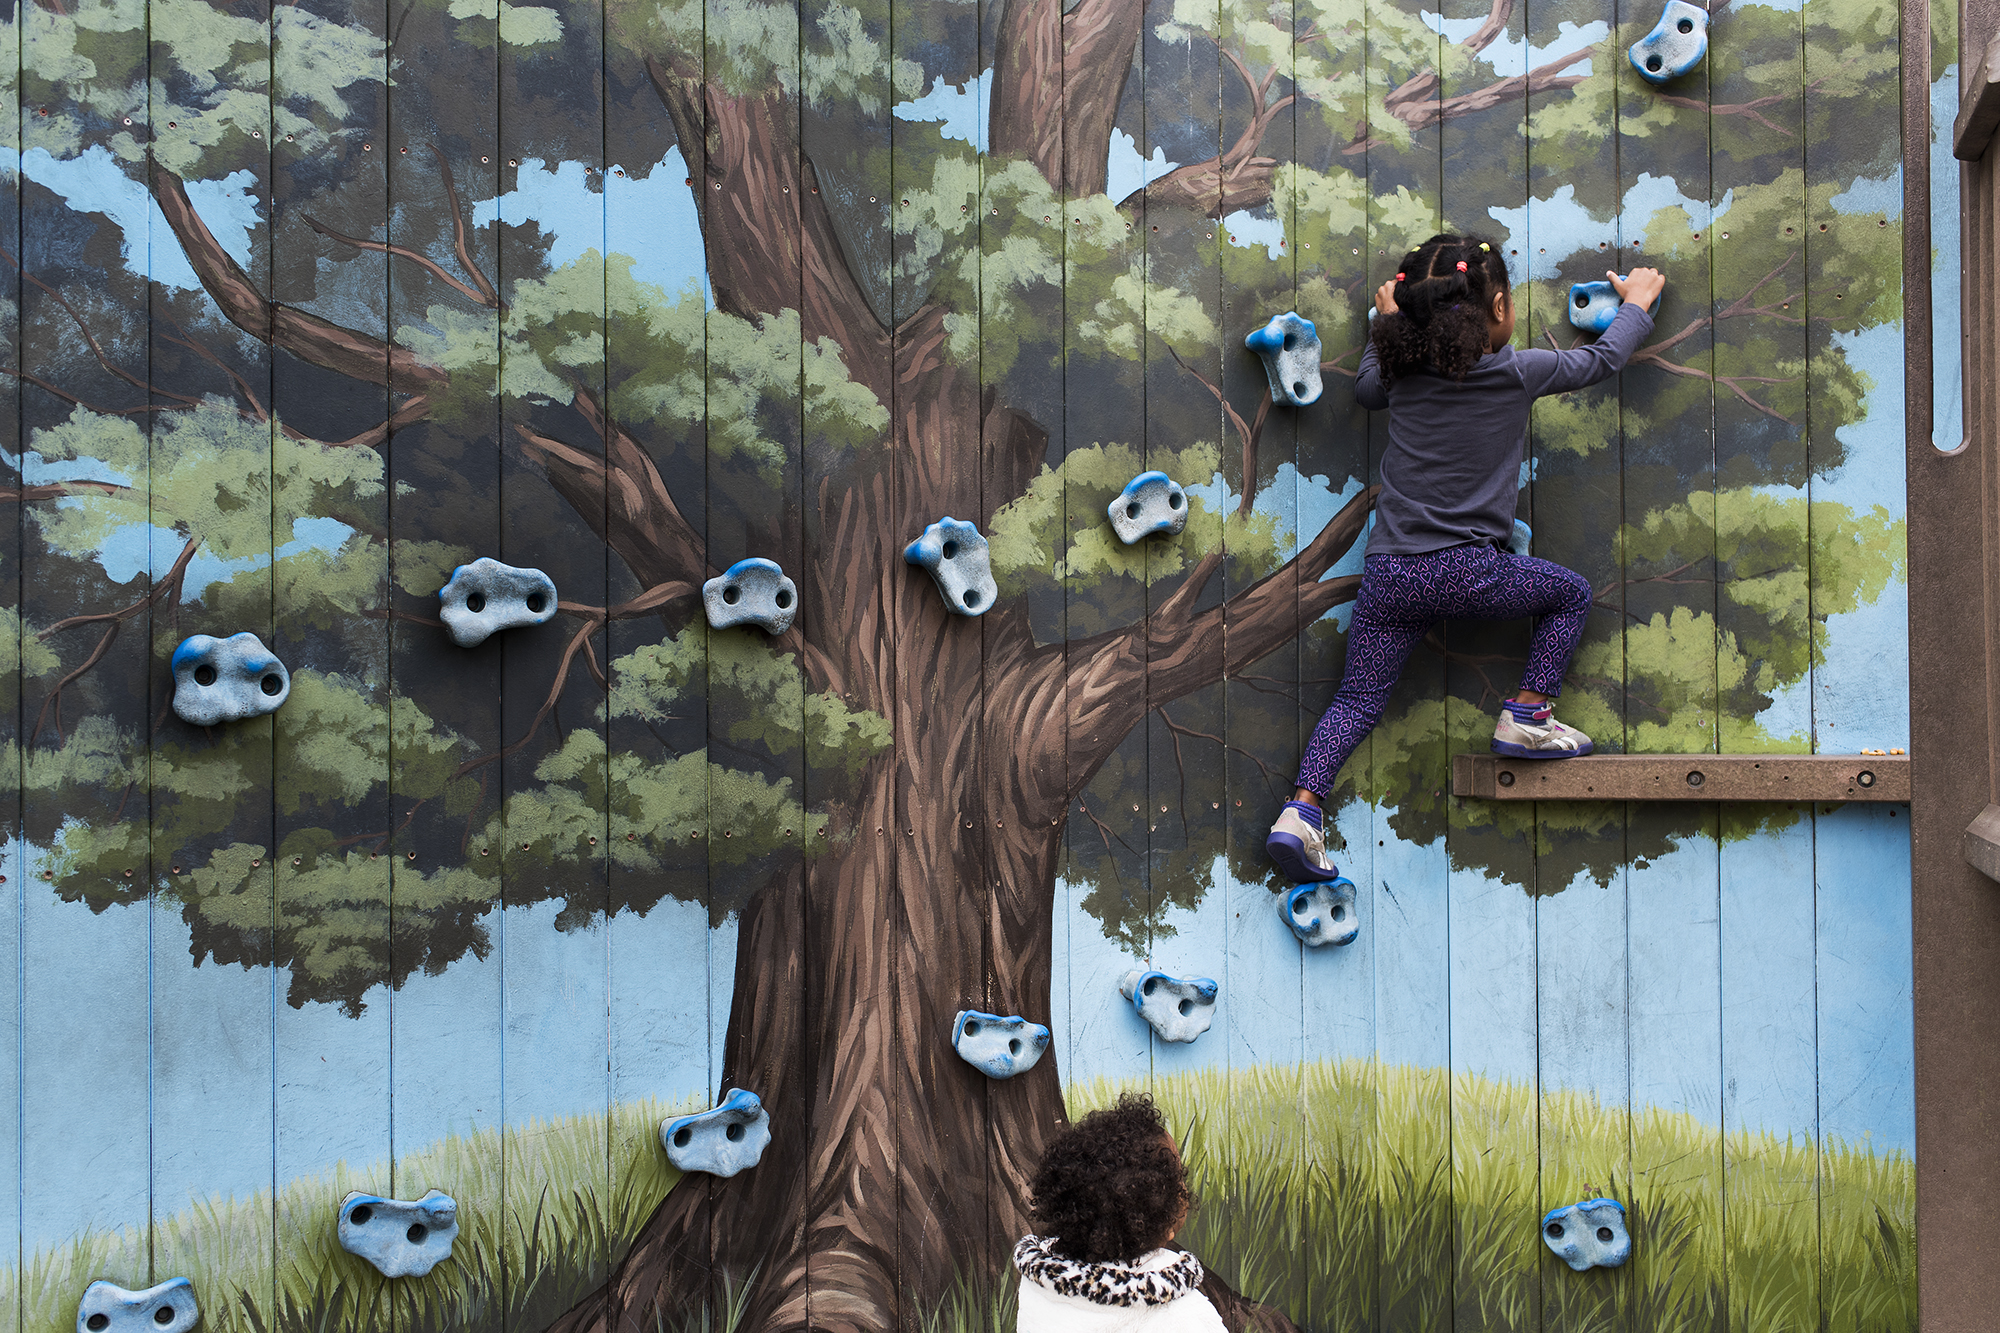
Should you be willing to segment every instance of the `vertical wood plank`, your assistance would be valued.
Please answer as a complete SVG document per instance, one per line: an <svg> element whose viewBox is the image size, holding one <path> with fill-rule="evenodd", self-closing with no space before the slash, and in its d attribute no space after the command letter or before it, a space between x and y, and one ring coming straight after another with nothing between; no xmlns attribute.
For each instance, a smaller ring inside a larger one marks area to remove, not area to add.
<svg viewBox="0 0 2000 1333"><path fill-rule="evenodd" d="M1891 71L1904 68L1899 7L1882 3L1860 13L1836 15L1821 6L1802 9L1802 55L1807 293L1808 546L1813 749L1826 753L1898 746L1908 738L1908 605L1902 520L1907 485L1901 416L1904 284L1925 276L1903 273L1903 102ZM1915 1214L1909 1157L1914 1144L1910 899L1901 892L1872 896L1866 885L1910 883L1908 811L1895 807L1826 807L1814 816L1821 1327L1835 1333L1874 1327L1916 1327ZM1870 74L1851 80L1852 33L1869 31ZM1955 386L1949 356L1932 369L1938 387Z"/></svg>
<svg viewBox="0 0 2000 1333"><path fill-rule="evenodd" d="M500 880L501 1050L504 1215L526 1236L553 1210L539 1177L556 1138L561 1107L607 1104L607 880L609 822L604 615L608 600L605 491L567 496L544 479L533 436L557 439L593 458L608 455L614 426L606 412L603 15L600 3L565 8L561 42L499 46L498 127L501 240L496 285L504 301L500 379L555 361L567 367L568 404L541 406L529 395L501 399L500 561L545 571L557 585L559 616L536 630L500 636L502 721L509 748L496 765L505 840ZM608 1156L594 1154L575 1171L577 1238L566 1239L571 1292L555 1290L524 1262L503 1272L508 1328L543 1328L607 1278ZM582 253L553 267L540 246L520 244L540 172L577 189L560 222L582 239ZM554 289L567 353L537 357L545 319L528 294L544 283Z"/></svg>
<svg viewBox="0 0 2000 1333"><path fill-rule="evenodd" d="M95 1261L90 1276L143 1287L150 1271L150 1088L148 784L144 750L153 695L150 664L152 570L145 552L116 572L57 531L57 510L45 501L25 519L24 630L59 660L27 698L22 926L21 1221L24 1253L55 1247L84 1229L123 1233ZM102 458L127 485L121 519L142 523L152 508L146 393L93 358L80 333L77 302L96 287L144 306L144 276L123 263L123 253L148 254L145 226L126 234L106 216L71 209L44 185L24 184L20 365L94 405L82 408L43 387L22 387L23 446L50 459ZM144 0L126 0L100 11L93 52L104 100L69 99L37 76L22 91L28 112L22 146L64 159L117 139L129 152L135 139L119 122L146 115ZM77 38L69 16L31 9L23 15L23 42L60 51ZM111 341L105 360L145 383L146 339L140 329ZM116 620L55 628L69 616L126 612ZM108 761L79 773L70 765L88 746ZM79 672L56 701L56 685Z"/></svg>
<svg viewBox="0 0 2000 1333"><path fill-rule="evenodd" d="M1658 266L1669 279L1649 347L1621 377L1626 527L1621 535L1627 751L1686 753L1715 749L1720 705L1715 637L1713 332L1703 309L1712 292L1713 221L1708 102L1709 63L1658 89L1616 55L1621 204L1650 177L1669 179L1687 206L1621 212L1616 267ZM1626 1222L1635 1244L1621 1310L1627 1327L1648 1327L1667 1319L1709 1324L1726 1317L1718 1240L1724 1232L1718 811L1635 804L1626 811L1629 1084L1631 1156ZM1619 7L1612 51L1623 54L1660 19L1656 9L1628 2Z"/></svg>
<svg viewBox="0 0 2000 1333"><path fill-rule="evenodd" d="M1374 1165L1379 1155L1375 974L1388 900L1379 893L1368 741L1338 776L1327 814L1328 845L1355 889L1359 932L1351 944L1307 951L1302 967L1301 1127L1294 1317L1305 1327L1375 1328L1380 1202ZM1322 344L1322 397L1294 415L1301 542L1367 484L1370 422L1353 395L1353 377L1368 330L1367 175L1361 155L1347 153L1347 130L1362 118L1367 16L1362 0L1327 0L1293 6L1290 78L1296 88L1311 81L1322 93L1294 108L1292 153L1301 168L1294 185L1273 198L1292 260L1295 309L1313 321ZM1296 749L1281 756L1278 787L1296 780L1282 764L1304 749L1340 681L1352 599L1303 625L1298 647ZM1265 825L1242 830L1249 845L1233 849L1243 859L1261 858L1261 838L1274 812L1268 802L1259 812ZM1265 311L1250 311L1224 330L1224 355L1235 355L1239 340ZM1360 574L1366 533L1334 567L1335 577ZM1288 928L1272 922L1274 940L1290 941ZM1277 914L1269 900L1249 911Z"/></svg>
<svg viewBox="0 0 2000 1333"><path fill-rule="evenodd" d="M1542 1087L1538 1058L1536 807L1451 800L1445 808L1449 872L1451 1164L1453 1192L1452 1289L1457 1327L1516 1327L1533 1318L1542 1249L1523 1187L1534 1180L1522 1160L1535 1149L1536 1135L1508 1112ZM1510 88L1489 115L1449 118L1441 126L1443 228L1500 247L1515 285L1515 347L1531 345L1540 331L1533 316L1531 265L1495 220L1527 215L1536 173L1553 174L1531 133L1530 99ZM1508 621L1450 621L1436 635L1446 647L1444 728L1452 751L1485 752L1503 700L1513 697L1527 654L1527 623ZM1515 6L1488 44L1472 49L1493 25L1481 6L1462 3L1441 6L1441 99L1473 95L1507 78L1525 79L1529 50L1561 41L1556 17L1548 5ZM1528 519L1527 449L1522 448L1520 515Z"/></svg>
<svg viewBox="0 0 2000 1333"><path fill-rule="evenodd" d="M277 1213L277 1256L327 1252L334 1280L325 1293L286 1282L277 1293L274 1319L311 1309L330 1323L388 1324L381 1277L364 1261L325 1246L342 1196L350 1189L389 1195L394 1189L391 906L390 699L387 622L354 615L319 628L310 587L280 583L275 600L273 649L294 675L294 696L275 714L278 853L277 963L289 973L274 1011L275 1179L284 1183L344 1164L327 1191ZM368 382L327 374L281 351L273 355L273 415L329 440L354 437L386 458L394 398L387 390L388 285L382 257L340 245L313 232L307 214L349 236L380 240L389 224L387 157L388 6L374 3L355 7L307 4L273 8L273 98L277 112L298 128L273 144L272 298L309 309L322 299L354 333L383 347L382 381ZM379 492L357 500L351 522L364 536L347 558L364 608L389 606L390 496ZM348 21L375 39L351 69L339 111L318 101L314 42L322 24ZM353 749L344 758L345 791L325 794L292 756L335 729ZM327 690L329 722L300 705L308 674ZM311 484L280 473L274 484L281 504L309 504L291 491Z"/></svg>
<svg viewBox="0 0 2000 1333"><path fill-rule="evenodd" d="M277 850L272 717L223 724L204 734L163 713L173 695L171 659L178 642L194 631L224 637L248 629L267 645L276 644L277 582L293 574L278 563L279 526L304 515L286 512L309 492L274 493L275 477L325 446L282 438L272 420L272 353L264 343L216 336L208 293L155 281L149 288L147 376L155 387L151 470L161 501L188 496L187 474L213 458L217 496L211 530L158 503L151 522L153 579L168 578L188 539L201 538L201 554L238 565L198 591L184 582L173 614L155 617L151 638L154 719L149 772L153 884L170 890L151 894L152 1282L187 1276L216 1318L238 1298L208 1279L220 1266L197 1226L203 1204L220 1197L246 1201L272 1186L275 966L269 952L276 923ZM229 61L208 72L249 109L191 170L174 97L183 91L183 52L156 34L151 46L150 165L155 161L210 180L231 179L262 206L273 198L269 6L257 2L205 19L236 42ZM187 840L202 835L198 802L186 799L204 771L232 770L234 794L205 866L177 877L158 858L188 856ZM272 1309L277 1259L272 1213L248 1208L237 1240L246 1259L235 1271L244 1293L260 1310ZM273 232L259 225L247 238L246 275L259 291L272 290ZM237 918L246 945L234 959L210 935L217 921ZM156 268L182 250L174 235L155 221L150 243ZM188 404L195 394L214 395L202 406Z"/></svg>
<svg viewBox="0 0 2000 1333"><path fill-rule="evenodd" d="M869 296L890 293L890 231L887 214L861 201L890 195L890 105L892 101L890 22L898 7L891 3L870 14L873 62L854 56L849 67L854 83L853 103L805 107L800 118L800 146L810 167L800 177L808 206L825 209L839 226L848 272ZM807 470L805 556L829 572L825 588L800 587L800 614L852 622L856 610L847 598L873 598L886 609L905 602L880 593L880 586L910 577L920 581L920 591L935 597L921 569L876 570L877 581L834 577L828 549L838 543L849 495ZM894 808L856 798L845 817L811 839L823 849L837 843L873 843L880 865L895 865L882 849L899 814ZM869 951L879 962L848 966L854 1004L875 1014L892 1013L895 982L886 964L891 951ZM871 683L856 682L841 702L851 709L871 709L891 719L890 743L873 765L900 765L906 738L903 720ZM804 899L814 921L825 921L839 886L829 857L807 861ZM824 1249L809 1246L806 1255L806 1306L816 1312L819 1292L840 1290L840 1265L826 1261ZM839 1052L824 1048L806 1070L814 1114L826 1107L840 1061ZM891 426L880 434L876 484L895 487L903 452ZM801 0L800 33L814 32L840 8L835 0ZM808 747L805 772L808 794L827 790L831 757ZM834 969L836 941L811 934L804 946L814 969ZM931 519L889 508L902 523L893 540L911 540ZM898 1146L892 1137L876 1149L888 1172L899 1168ZM808 444L830 424L808 404L805 427ZM892 636L888 650L890 678L901 681L899 636ZM826 1031L841 1015L807 1013L815 1031ZM824 1199L811 1199L809 1224L824 1223ZM848 367L877 348L841 348ZM896 1262L896 1237L879 1237L883 1252ZM813 985L815 995L835 995L835 985ZM896 904L896 888L892 884L878 902ZM885 415L894 412L895 402L877 402Z"/></svg>
<svg viewBox="0 0 2000 1333"><path fill-rule="evenodd" d="M1378 1134L1375 1172L1382 1201L1376 1326L1388 1333L1451 1329L1454 1299L1448 1256L1452 1253L1449 880L1443 797L1449 768L1444 660L1426 643L1412 654L1379 725L1364 748L1380 807L1374 830L1377 932L1375 983L1376 1053L1381 1069L1378 1119L1403 1126L1400 1134ZM1401 134L1388 131L1363 138L1369 201L1364 293L1392 277L1402 256L1442 227L1442 141L1435 121ZM1415 5L1368 0L1367 120L1398 90L1419 103L1434 99L1443 52ZM1370 481L1377 481L1389 431L1386 412L1369 417Z"/></svg>
<svg viewBox="0 0 2000 1333"><path fill-rule="evenodd" d="M800 144L810 169L800 173L806 204L820 209L839 227L849 274L873 303L892 292L890 218L878 205L894 188L891 173L892 44L889 29L893 5L870 13L873 62L856 56L850 66L855 92L851 104L808 105L801 113ZM828 571L826 586L802 589L801 616L841 616L841 623L855 623L870 613L856 603L868 603L887 615L911 604L893 590L914 579L913 594L936 597L922 571L903 566L871 571L866 579L846 579L844 565L828 551L841 540L844 498L813 480L807 499L806 546L816 569ZM850 840L875 847L875 864L886 867L892 881L878 899L893 914L898 901L897 860L887 849L901 812L891 801L857 800L846 819L832 825L820 843ZM893 1013L899 979L888 965L891 950L869 950L846 978L862 1021L893 1029L881 1016ZM906 745L905 720L873 682L856 681L845 705L876 710L888 717L892 728L888 747L872 763L898 767ZM818 1311L819 1292L839 1292L848 1272L821 1247L808 1245L805 1280L808 1311ZM878 402L892 425L882 433L876 483L894 496L905 454L894 432L895 401ZM805 893L814 921L826 922L839 885L830 865L808 864ZM809 1070L813 1114L827 1109L843 1052L828 1049ZM830 0L801 0L800 32L813 32L842 9ZM802 945L815 967L832 968L840 941L811 934ZM892 504L888 511L902 521L894 539L913 540L929 521ZM871 1151L888 1173L900 1168L900 1146L891 1133ZM886 679L908 680L901 656L901 636L890 637ZM809 1225L831 1225L827 1198L808 1199ZM885 1235L877 1240L892 1266L897 1262L899 1238ZM879 348L842 349L850 368ZM807 440L826 424L807 407ZM824 1031L834 1016L808 1013L805 1017ZM886 918L871 925L886 932L894 923ZM901 551L890 549L884 558L900 561ZM810 1123L797 1128L801 1136L816 1128Z"/></svg>
<svg viewBox="0 0 2000 1333"><path fill-rule="evenodd" d="M993 857L1005 779L991 768L999 751L983 743L961 751L948 735L989 736L985 649L992 625L1015 612L1006 607L975 618L948 613L924 571L905 565L902 606L910 612L897 653L905 686L898 694L897 860L898 918L895 924L897 1064L903 1101L895 1110L905 1192L899 1215L900 1276L906 1291L944 1291L978 1276L949 1271L950 1232L990 1254L990 1109L983 1075L959 1059L949 1044L950 1024L960 1008L990 1008L994 975L987 926L993 919ZM923 214L972 202L937 181L938 163L958 154L934 125L895 117L889 123L889 190L879 213L891 232L889 300L898 391L890 407L903 531L913 538L946 515L990 529L989 516L1005 498L986 492L999 462L986 456L1001 440L981 435L981 358L956 339L940 338L940 311L929 302L933 282L954 270L980 275L984 229L943 229L935 261L922 257L919 243L934 225ZM953 81L978 75L979 14L901 3L890 6L890 59L917 59L927 69L963 71ZM1045 244L1062 233L1056 203L1044 198L1039 207L1019 209L1013 227ZM958 753L962 763L942 791L925 789L939 750ZM931 1310L905 1307L905 1319L932 1318ZM970 299L978 310L979 276L972 277Z"/></svg>
<svg viewBox="0 0 2000 1333"><path fill-rule="evenodd" d="M1722 752L1807 749L1810 741L1808 508L1810 483L1804 374L1807 356L1802 15L1760 12L1709 51L1710 105L1733 106L1765 96L1759 116L1711 115L1711 224L1717 576L1718 740ZM1721 963L1724 1141L1724 1260L1730 1321L1773 1327L1812 1327L1822 1313L1817 1265L1776 1260L1776 1236L1801 1249L1818 1244L1817 1075L1811 815L1788 807L1730 807L1721 812ZM1771 689L1773 679L1801 683Z"/></svg>
<svg viewBox="0 0 2000 1333"><path fill-rule="evenodd" d="M1822 1312L1818 1264L1797 1259L1815 1248L1819 1229L1817 991L1812 825L1802 821L1748 843L1756 858L1725 842L1721 864L1721 961L1724 1159L1723 1172L1724 1256L1731 1327L1816 1328ZM1738 812L1729 808L1724 814L1724 838L1735 832L1728 823Z"/></svg>
<svg viewBox="0 0 2000 1333"><path fill-rule="evenodd" d="M13 654L12 681L0 687L0 1158L0 1255L15 1268L12 1284L0 1284L0 1332L15 1333L21 1326L25 1248L22 1243L22 984L26 959L22 946L27 860L23 821L25 752L23 711L29 692L29 651L38 652L22 619L28 502L21 383L9 375L0 386L0 447L16 459L14 485L23 493L0 511L0 652ZM20 60L23 18L18 4L5 8L6 36L16 54L14 94L0 98L0 151L13 150L17 164L23 147ZM18 261L0 269L0 292L10 308L0 310L0 336L5 336L7 365L21 366L24 287ZM23 197L26 186L18 170L0 176L0 244L17 260L24 254Z"/></svg>
<svg viewBox="0 0 2000 1333"><path fill-rule="evenodd" d="M1878 886L1904 884L1909 877L1908 814L1904 808L1855 805L1821 813L1815 824L1819 1117L1822 1328L1846 1333L1872 1328L1918 1328L1915 1253L1913 1035L1910 1005L1911 904L1905 894L1881 894Z"/></svg>
<svg viewBox="0 0 2000 1333"><path fill-rule="evenodd" d="M1627 811L1615 806L1543 803L1536 808L1538 851L1534 877L1539 1187L1538 1214L1592 1197L1629 1198L1626 879L1623 866L1592 872L1584 864L1622 861ZM1574 149L1557 125L1574 97L1589 97L1615 126L1616 66L1574 89L1531 97L1531 164L1538 174L1529 191L1526 234L1514 236L1532 280L1533 336L1540 347L1569 347L1582 340L1565 312L1569 283L1599 279L1615 264L1622 191L1616 138L1610 134ZM1533 554L1577 571L1595 588L1617 587L1621 565L1619 530L1624 440L1618 428L1619 380L1536 403L1530 496ZM1598 749L1613 753L1625 747L1622 595L1614 591L1591 618L1565 683L1558 716L1591 735ZM1542 1327L1552 1331L1614 1326L1627 1277L1619 1270L1572 1271L1541 1245L1539 1264ZM1572 182L1590 217L1585 238L1563 235L1558 206L1562 186ZM1545 10L1531 16L1530 41L1555 39L1560 16ZM1594 60L1619 61L1623 53L1607 45Z"/></svg>
<svg viewBox="0 0 2000 1333"><path fill-rule="evenodd" d="M707 631L698 599L676 603L668 616L614 616L606 626L611 772L608 877L608 1264L615 1267L678 1174L667 1161L658 1132L665 1120L709 1108L716 1088L731 980L730 933L716 927L709 896ZM607 270L606 364L627 369L607 385L614 431L607 447L616 463L668 492L692 531L705 532L707 494L700 477L708 443L705 374L707 342L704 194L685 145L663 146L672 129L659 93L647 81L628 88L607 77L607 140L631 155L608 149L609 174L603 177ZM671 240L685 255L671 290L640 279L641 263L662 241L665 221L650 200L663 194L682 207ZM606 49L644 49L645 21L614 10L606 14ZM613 552L606 595L618 606L644 595L646 583ZM690 1242L706 1257L709 1241L705 1202ZM694 387L672 395L664 411L647 402L663 383ZM619 122L656 126L655 136L616 133ZM663 306L671 312L663 329L650 317Z"/></svg>
<svg viewBox="0 0 2000 1333"><path fill-rule="evenodd" d="M493 299L477 300L408 259L386 262L390 334L400 344L425 348L439 326L455 327L468 355L452 370L454 404L431 419L394 430L386 445L389 480L389 671L398 700L389 743L390 865L398 989L391 1009L393 1181L399 1198L413 1199L436 1187L458 1202L463 1236L453 1258L416 1284L423 1304L407 1308L412 1322L498 1333L511 1311L504 1254L516 1232L502 1187L511 1145L497 1140L502 1127L502 960L491 951L500 934L499 776L493 763L459 771L502 750L501 664L516 631L503 631L471 649L458 647L440 625L438 593L460 563L502 556L500 455L510 442L499 431L499 327ZM397 13L393 57L400 68L437 71L430 79L399 78L389 93L387 153L388 243L435 258L443 271L478 294L499 270L498 228L476 225L475 208L500 193L497 54L498 3ZM442 928L448 911L463 914L480 943L435 977L407 954ZM437 1149L454 1136L464 1145L459 1175L434 1175ZM406 403L423 385L394 383L391 392Z"/></svg>
<svg viewBox="0 0 2000 1333"><path fill-rule="evenodd" d="M1072 790L1087 773L1066 814L1063 880L1068 888L1069 1039L1072 1059L1064 1080L1072 1088L1100 1077L1149 1085L1152 1052L1151 1031L1118 991L1118 980L1128 969L1149 967L1150 945L1146 844L1133 836L1136 813L1120 807L1120 792L1143 787L1147 751L1145 728L1133 728L1100 763L1094 724L1084 719L1084 700L1073 695L1067 714L1067 762ZM1144 616L1143 564L1110 533L1105 507L1143 458L1146 369L1143 356L1106 355L1079 331L1085 308L1066 288L1063 423L1064 488L1061 551L1067 642L1074 644L1132 623ZM1149 138L1146 95L1153 44L1140 34L1115 119L1113 161L1121 146L1141 159L1137 178L1107 178L1108 197L1132 225L1121 248L1116 230L1105 249L1143 275L1157 218L1143 189L1165 175ZM1013 209L992 191L985 226L1008 222ZM1066 87L1084 82L1082 73L1065 66ZM1091 568L1100 551L1104 569Z"/></svg>

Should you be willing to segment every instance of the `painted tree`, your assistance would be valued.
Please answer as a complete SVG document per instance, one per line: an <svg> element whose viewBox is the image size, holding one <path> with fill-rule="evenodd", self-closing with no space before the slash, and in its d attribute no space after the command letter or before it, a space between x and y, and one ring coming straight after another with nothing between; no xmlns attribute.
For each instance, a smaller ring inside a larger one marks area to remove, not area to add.
<svg viewBox="0 0 2000 1333"><path fill-rule="evenodd" d="M95 903L161 892L182 904L201 960L278 962L293 1001L365 1006L369 990L486 950L500 890L562 899L568 927L680 897L742 920L724 1076L795 1116L755 1173L675 1188L608 1283L561 1321L564 1329L649 1327L752 1272L754 1326L885 1328L999 1258L1025 1224L1025 1176L1063 1111L1056 1062L989 1087L943 1041L957 1009L1042 1013L1059 875L1135 953L1225 872L1258 883L1260 826L1287 785L1310 692L1271 655L1336 640L1368 507L1366 428L1343 394L1383 262L1440 225L1489 223L1442 202L1433 132L1447 122L1518 134L1528 105L1551 171L1605 140L1622 55L1607 38L1505 78L1478 57L1521 22L1507 0L1455 42L1399 7L1027 0L991 6L613 0L604 12L423 0L385 16L339 5L234 10L162 1L23 10L24 207L53 221L22 258L23 501L46 576L107 611L21 620L28 798L76 812L50 839L50 879ZM1629 661L1599 642L1580 659L1577 722L1639 748L1713 745L1719 709L1749 721L1810 670L1819 619L1873 598L1896 572L1901 536L1889 518L1775 493L1841 464L1836 421L1803 429L1809 383L1857 416L1867 381L1835 336L1896 318L1899 236L1845 212L1836 243L1778 257L1755 285L1679 307L1631 375L1662 375L1661 430L1727 396L1757 416L1756 467L1692 494L1670 477L1620 530L1629 581L1674 580L1698 564L1701 595L1628 631L1659 640ZM535 697L489 745L472 698L384 661L421 661L435 588L481 541L465 516L498 511L560 564L616 554L603 603L566 599L558 633L517 649ZM122 625L153 625L152 679L179 633L267 617L274 598L309 627L285 716L206 737L163 721L160 689L107 679ZM664 290L611 245L560 253L556 230L462 184L580 162L593 192L678 161L700 214L703 286ZM1414 745L1445 726L1445 698L1404 699L1343 799L1375 802L1411 842L1442 836L1441 783ZM112 229L52 203L41 153L143 186L195 283L135 275ZM1317 320L1331 357L1324 420L1272 412L1238 337L1255 312L1294 306ZM989 530L1005 601L979 621L949 617L901 547L944 513ZM700 583L743 554L776 555L800 584L800 618L783 637L706 630L695 603ZM1763 174L1729 201L1740 226L1799 207L1796 144L1753 103L1711 108L1723 146ZM1124 549L1108 538L1104 505L1145 465L1190 481L1191 523L1179 540ZM1821 115L1896 62L1844 35L1895 24L1892 6L1840 0L1805 19L1828 53ZM1592 461L1642 422L1581 395L1538 416L1538 449ZM983 145L890 108L991 68ZM1134 192L1106 193L1115 133L1191 158ZM173 536L136 598L118 595L108 546L135 529ZM1647 256L1689 252L1701 224L1674 206L1643 220ZM242 810L272 769L285 775L269 841L238 836ZM436 851L395 877L400 915L384 930L379 855ZM1500 165L1468 161L1454 197L1504 196ZM1559 329L1547 287L1521 291L1528 338ZM1247 250L1227 234L1240 218L1280 224L1283 243ZM278 926L257 904L264 861L284 862ZM1582 179L1583 205L1600 218L1623 207L1615 182ZM1798 18L1754 6L1737 15L1744 40ZM1803 293L1839 284L1841 309L1806 321ZM1718 550L1716 506L1748 516ZM1607 874L1624 847L1588 850L1583 868ZM1849 179L1892 169L1864 144ZM1641 139L1670 99L1619 128ZM150 844L189 863L163 875Z"/></svg>

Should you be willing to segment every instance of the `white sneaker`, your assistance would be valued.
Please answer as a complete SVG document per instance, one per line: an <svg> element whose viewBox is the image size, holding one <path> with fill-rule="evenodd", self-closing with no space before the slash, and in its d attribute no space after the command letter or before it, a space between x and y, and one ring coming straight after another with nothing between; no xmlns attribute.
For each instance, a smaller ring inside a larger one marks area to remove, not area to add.
<svg viewBox="0 0 2000 1333"><path fill-rule="evenodd" d="M1267 837L1266 852L1285 875L1296 883L1318 883L1339 879L1338 869L1326 851L1323 834L1288 805L1281 812Z"/></svg>
<svg viewBox="0 0 2000 1333"><path fill-rule="evenodd" d="M1567 758L1592 753L1593 746L1589 736L1555 721L1550 705L1544 704L1533 713L1530 720L1522 720L1509 708L1503 705L1491 747L1493 752L1514 757L1535 758Z"/></svg>

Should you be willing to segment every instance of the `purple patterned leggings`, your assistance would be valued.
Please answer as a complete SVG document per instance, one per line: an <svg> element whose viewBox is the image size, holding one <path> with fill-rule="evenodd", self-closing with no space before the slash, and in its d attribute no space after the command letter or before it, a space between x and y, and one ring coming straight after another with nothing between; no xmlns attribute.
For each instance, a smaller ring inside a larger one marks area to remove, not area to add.
<svg viewBox="0 0 2000 1333"><path fill-rule="evenodd" d="M1515 555L1480 543L1415 555L1368 555L1347 638L1346 668L1342 684L1315 729L1302 758L1296 785L1327 799L1340 768L1375 725L1412 649L1441 618L1505 619L1537 616L1521 688L1554 696L1583 634L1593 589L1581 575L1549 561Z"/></svg>

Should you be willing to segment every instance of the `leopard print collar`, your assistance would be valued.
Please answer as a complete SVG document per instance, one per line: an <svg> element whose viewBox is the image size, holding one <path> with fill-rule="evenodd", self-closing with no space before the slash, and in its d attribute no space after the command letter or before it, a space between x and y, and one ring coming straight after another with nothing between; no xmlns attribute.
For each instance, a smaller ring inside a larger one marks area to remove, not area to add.
<svg viewBox="0 0 2000 1333"><path fill-rule="evenodd" d="M1203 1280L1204 1270L1193 1254L1181 1252L1163 1269L1149 1269L1121 1263L1092 1263L1066 1258L1055 1253L1053 1239L1031 1235L1024 1237L1013 1250L1013 1262L1023 1277L1060 1295L1082 1299L1102 1306L1165 1305L1194 1291Z"/></svg>

